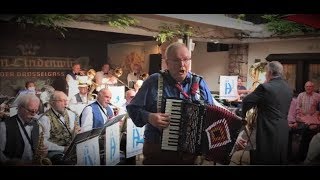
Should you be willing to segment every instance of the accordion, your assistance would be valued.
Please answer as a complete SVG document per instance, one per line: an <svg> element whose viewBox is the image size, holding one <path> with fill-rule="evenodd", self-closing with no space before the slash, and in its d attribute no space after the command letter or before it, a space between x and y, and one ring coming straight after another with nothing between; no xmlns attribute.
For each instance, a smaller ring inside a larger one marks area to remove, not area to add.
<svg viewBox="0 0 320 180"><path fill-rule="evenodd" d="M223 164L228 164L231 157L231 153L242 126L242 119L229 111L217 106L195 104L179 99L166 99L165 113L170 114L170 125L162 131L162 140L161 149L165 150L185 152L197 155L204 155L206 159L212 161Z"/></svg>

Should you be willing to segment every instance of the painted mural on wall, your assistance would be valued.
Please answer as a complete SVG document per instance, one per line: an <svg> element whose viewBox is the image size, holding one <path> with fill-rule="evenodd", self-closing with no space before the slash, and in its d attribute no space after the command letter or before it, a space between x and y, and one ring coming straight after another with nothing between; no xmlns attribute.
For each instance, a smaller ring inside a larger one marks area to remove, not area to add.
<svg viewBox="0 0 320 180"><path fill-rule="evenodd" d="M142 67L144 67L145 61L142 55L139 55L139 54L135 52L130 52L132 53L128 54L124 60L123 62L122 60L121 68L123 69L123 73L122 80L123 78L124 82L127 82L127 77L130 72L133 72L135 67L139 67L141 73L146 72Z"/></svg>
<svg viewBox="0 0 320 180"><path fill-rule="evenodd" d="M141 66L142 69L142 67L145 62L141 55L139 55L139 54L135 52L131 52L131 53L127 55L125 59L122 63L121 66L124 71L128 74L131 70L132 71L134 64L137 64Z"/></svg>
<svg viewBox="0 0 320 180"><path fill-rule="evenodd" d="M17 47L20 51L22 55L20 56L0 56L0 94L7 96L15 96L18 91L24 88L26 81L34 81L38 90L42 89L46 85L52 86L54 82L58 79L64 79L65 75L68 70L71 70L72 66L75 62L79 62L82 66L82 68L88 67L89 63L89 57L72 58L74 57L44 57L36 56L40 46L35 45L35 46L29 43L25 44L19 44Z"/></svg>
<svg viewBox="0 0 320 180"><path fill-rule="evenodd" d="M250 66L249 72L250 76L253 80L252 89L253 90L260 84L262 84L265 80L265 73L266 75L265 66L268 64L265 62L258 62L254 63L254 64Z"/></svg>

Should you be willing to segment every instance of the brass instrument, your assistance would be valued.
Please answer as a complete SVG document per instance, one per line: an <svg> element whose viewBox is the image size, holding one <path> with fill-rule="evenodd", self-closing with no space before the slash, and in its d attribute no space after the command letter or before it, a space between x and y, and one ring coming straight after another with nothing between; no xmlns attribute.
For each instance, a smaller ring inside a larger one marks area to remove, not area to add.
<svg viewBox="0 0 320 180"><path fill-rule="evenodd" d="M140 74L139 79L145 81L149 76L149 74L147 73L142 73L144 74Z"/></svg>
<svg viewBox="0 0 320 180"><path fill-rule="evenodd" d="M42 165L52 165L52 163L50 159L43 156L40 152L40 150L45 148L44 143L44 127L39 123L38 119L35 119L35 120L39 126L40 129L41 127L41 131L39 137L38 145L35 151L33 158L33 164Z"/></svg>
<svg viewBox="0 0 320 180"><path fill-rule="evenodd" d="M255 107L251 108L248 112L247 110L246 115L245 121L246 119L246 125L249 130L254 128L256 123L257 113L257 107Z"/></svg>
<svg viewBox="0 0 320 180"><path fill-rule="evenodd" d="M96 71L93 69L89 69L86 74L90 80L93 80L96 74Z"/></svg>
<svg viewBox="0 0 320 180"><path fill-rule="evenodd" d="M123 73L123 71L121 67L116 67L118 68L114 69L113 75L115 76L120 83L129 89L130 89L124 82L119 79L119 77L121 77Z"/></svg>
<svg viewBox="0 0 320 180"><path fill-rule="evenodd" d="M123 72L122 68L118 67L114 70L114 75L118 78L122 76Z"/></svg>
<svg viewBox="0 0 320 180"><path fill-rule="evenodd" d="M94 94L93 92L98 86L98 84L93 81L95 80L93 80L96 74L96 71L94 69L90 69L87 71L87 75L89 78L90 82L88 82L89 88L88 97L88 101L91 101L97 98L97 94Z"/></svg>
<svg viewBox="0 0 320 180"><path fill-rule="evenodd" d="M258 113L258 110L256 106L252 108L248 111L246 113L245 123L246 123L244 131L246 134L248 138L248 141L252 148L253 146L253 145L251 141L251 136L252 132L256 129L256 121Z"/></svg>

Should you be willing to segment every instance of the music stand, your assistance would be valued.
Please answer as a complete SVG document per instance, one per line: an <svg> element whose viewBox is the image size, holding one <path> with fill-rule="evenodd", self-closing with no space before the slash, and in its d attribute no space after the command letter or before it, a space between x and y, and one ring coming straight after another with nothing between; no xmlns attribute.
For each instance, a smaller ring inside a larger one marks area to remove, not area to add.
<svg viewBox="0 0 320 180"><path fill-rule="evenodd" d="M73 158L76 154L76 146L77 144L93 138L100 135L101 130L98 130L103 128L97 128L95 129L90 130L92 131L88 131L81 133L77 134L74 138L67 150L65 154L64 153L63 161L69 160Z"/></svg>
<svg viewBox="0 0 320 180"><path fill-rule="evenodd" d="M77 134L74 138L72 142L66 152L63 158L64 161L72 159L76 154L76 145L79 143L86 141L95 137L99 136L104 133L106 128L120 121L126 114L121 114L110 119L105 123L103 127L99 128L96 128L92 129L92 130Z"/></svg>
<svg viewBox="0 0 320 180"><path fill-rule="evenodd" d="M122 115L118 115L108 120L105 124L100 133L100 135L103 135L105 132L106 128L118 122L123 119L126 115L127 114L120 114Z"/></svg>

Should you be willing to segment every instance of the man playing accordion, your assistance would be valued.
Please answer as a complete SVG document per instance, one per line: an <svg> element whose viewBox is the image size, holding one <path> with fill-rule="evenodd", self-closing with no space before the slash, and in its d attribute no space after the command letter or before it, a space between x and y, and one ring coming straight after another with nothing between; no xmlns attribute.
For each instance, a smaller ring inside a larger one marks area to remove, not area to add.
<svg viewBox="0 0 320 180"><path fill-rule="evenodd" d="M183 152L162 150L161 146L162 130L169 126L170 115L164 112L165 100L169 98L184 99L194 103L199 103L213 105L213 100L209 88L203 78L190 72L191 55L185 44L176 42L168 46L165 53L166 57L165 61L167 65L167 70L162 72L153 74L145 81L135 97L127 107L127 112L137 127L141 127L146 125L144 135L145 137L143 151L144 159L143 164L194 164L195 156L194 154Z"/></svg>

